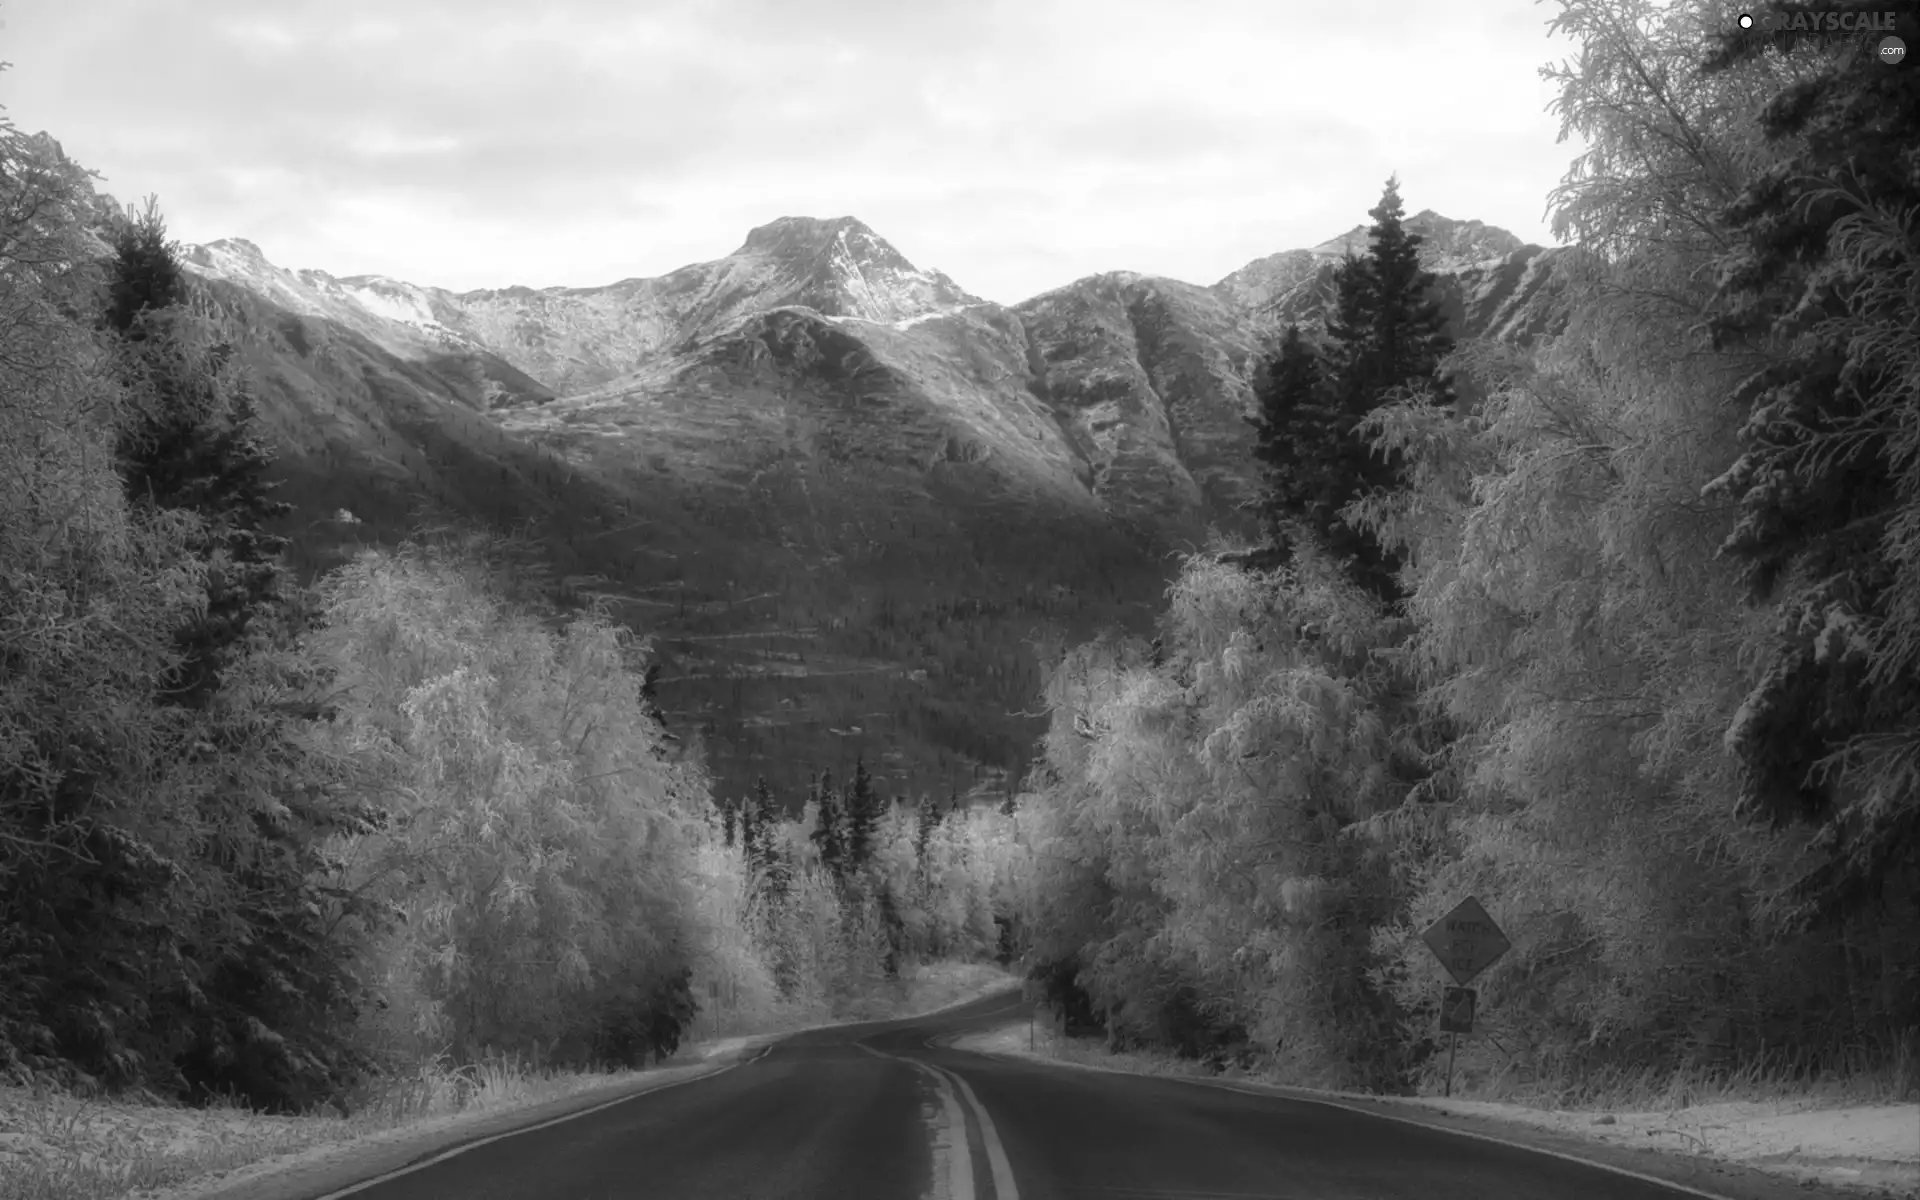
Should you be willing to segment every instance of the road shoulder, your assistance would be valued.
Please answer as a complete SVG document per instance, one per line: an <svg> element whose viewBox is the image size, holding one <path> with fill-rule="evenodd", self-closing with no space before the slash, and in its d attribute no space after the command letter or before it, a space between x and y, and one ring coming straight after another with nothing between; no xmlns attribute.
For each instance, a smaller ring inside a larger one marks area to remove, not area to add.
<svg viewBox="0 0 1920 1200"><path fill-rule="evenodd" d="M164 1191L134 1193L141 1200L315 1200L487 1141L579 1115L661 1089L706 1078L753 1058L774 1038L735 1039L698 1062L674 1065L610 1078L607 1085L532 1104L454 1114L350 1139L320 1144L296 1153L276 1157Z"/></svg>
<svg viewBox="0 0 1920 1200"><path fill-rule="evenodd" d="M1331 1105L1383 1119L1401 1121L1550 1154L1675 1185L1718 1200L1803 1200L1818 1196L1866 1200L1920 1200L1920 1105L1891 1106L1893 1123L1913 1114L1911 1143L1881 1137L1877 1145L1855 1144L1852 1153L1835 1159L1808 1154L1804 1145L1776 1139L1774 1156L1743 1159L1716 1149L1696 1132L1683 1150L1672 1143L1687 1141L1685 1114L1659 1114L1660 1123L1635 1119L1647 1114L1556 1113L1514 1105L1422 1098L1380 1097L1293 1087L1249 1079L1158 1073L1063 1059L1027 1049L1028 1026L1024 1023L946 1040L952 1048L1060 1068L1159 1077L1204 1086ZM1694 1121L1695 1129L1711 1128L1706 1122ZM1793 1154L1776 1149L1793 1145Z"/></svg>

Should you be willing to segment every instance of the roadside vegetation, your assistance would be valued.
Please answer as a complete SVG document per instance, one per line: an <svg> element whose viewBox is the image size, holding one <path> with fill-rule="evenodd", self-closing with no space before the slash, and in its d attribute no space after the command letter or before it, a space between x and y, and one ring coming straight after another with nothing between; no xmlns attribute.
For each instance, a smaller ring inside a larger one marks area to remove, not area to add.
<svg viewBox="0 0 1920 1200"><path fill-rule="evenodd" d="M1394 183L1374 211L1369 251L1345 264L1321 323L1281 332L1259 377L1258 452L1268 468L1262 543L1194 555L1171 591L1157 640L1112 636L1070 649L1051 669L1044 788L1021 803L1034 859L1021 934L1036 986L1063 1020L1120 1048L1251 1065L1287 1083L1398 1094L1438 1092L1447 1054L1435 1018L1446 977L1418 934L1466 895L1478 896L1514 947L1476 981L1480 1011L1455 1068L1470 1093L1612 1105L1665 1095L1830 1092L1893 1101L1920 1091L1920 485L1914 441L1920 404L1919 76L1887 69L1856 36L1726 39L1725 13L1710 4L1563 0L1557 25L1582 45L1577 61L1551 69L1564 124L1588 143L1554 201L1567 332L1530 349L1450 345L1427 295Z"/></svg>

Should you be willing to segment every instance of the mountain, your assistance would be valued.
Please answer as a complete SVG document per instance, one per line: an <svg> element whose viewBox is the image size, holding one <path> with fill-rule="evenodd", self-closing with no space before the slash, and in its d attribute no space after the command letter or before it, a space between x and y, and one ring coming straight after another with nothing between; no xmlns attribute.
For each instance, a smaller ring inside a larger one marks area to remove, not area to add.
<svg viewBox="0 0 1920 1200"><path fill-rule="evenodd" d="M753 313L784 305L808 307L824 315L884 322L908 320L980 302L938 272L921 272L859 220L784 218L753 230L738 251L718 261L691 265L660 278L630 279L602 287L482 290L460 293L369 275L337 278L318 270L286 271L267 262L257 247L241 238L191 248L188 264L208 275L240 284L296 312L327 318L357 330L394 353L489 354L512 362L542 385L526 394L509 393L499 404L534 403L599 385L639 369L661 354L724 331Z"/></svg>
<svg viewBox="0 0 1920 1200"><path fill-rule="evenodd" d="M1089 474L1088 486L1110 513L1197 537L1196 523L1235 525L1238 504L1250 498L1256 473L1243 417L1253 407L1249 378L1256 349L1243 314L1208 290L1168 279L1118 272L1094 276L1021 303L1013 310L1027 325L1033 380Z"/></svg>
<svg viewBox="0 0 1920 1200"><path fill-rule="evenodd" d="M237 238L188 249L186 263L241 324L295 515L305 570L320 571L353 543L392 541L422 509L529 528L548 546L560 592L601 603L655 639L664 667L659 694L672 729L703 742L724 791L742 791L761 773L791 797L811 770L846 767L858 752L902 793L1005 786L1024 769L1042 724L1029 713L1040 680L1034 645L1117 626L1147 631L1181 550L1200 547L1212 530L1242 531L1254 474L1245 424L1253 363L1276 320L1316 320L1333 263L1354 235L1257 261L1210 287L1124 272L1095 275L1007 308L970 295L942 273L920 269L859 220L786 217L757 228L727 257L601 287L449 291L378 277L284 270ZM1460 336L1535 337L1552 329L1553 255L1488 226L1417 215ZM360 521L347 527L320 519L344 507Z"/></svg>

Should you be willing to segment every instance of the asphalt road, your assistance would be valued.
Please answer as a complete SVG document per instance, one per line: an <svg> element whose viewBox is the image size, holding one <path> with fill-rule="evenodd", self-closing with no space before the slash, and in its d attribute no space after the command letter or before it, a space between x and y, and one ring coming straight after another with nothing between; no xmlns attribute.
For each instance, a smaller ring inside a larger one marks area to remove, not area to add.
<svg viewBox="0 0 1920 1200"><path fill-rule="evenodd" d="M1686 1193L1567 1160L1295 1099L1198 1086L1168 1079L1075 1071L957 1051L938 1044L945 1035L999 1025L1026 1012L1018 997L1000 996L926 1019L812 1031L779 1042L754 1059L702 1079L639 1095L585 1115L478 1145L423 1167L337 1195L358 1200L984 1200L1598 1200L1672 1200Z"/></svg>

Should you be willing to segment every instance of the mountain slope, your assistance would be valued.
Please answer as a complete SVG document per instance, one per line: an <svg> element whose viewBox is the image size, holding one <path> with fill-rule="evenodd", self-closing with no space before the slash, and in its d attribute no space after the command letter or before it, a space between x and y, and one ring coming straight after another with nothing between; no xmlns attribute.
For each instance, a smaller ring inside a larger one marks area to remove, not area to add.
<svg viewBox="0 0 1920 1200"><path fill-rule="evenodd" d="M1241 314L1207 290L1171 280L1120 272L1088 278L1024 302L1015 309L1028 327L1032 376L1089 475L1089 487L1109 510L1129 519L1197 536L1199 521L1233 524L1236 505L1248 498L1255 471L1243 420L1253 401L1246 379L1254 349Z"/></svg>
<svg viewBox="0 0 1920 1200"><path fill-rule="evenodd" d="M1180 550L1200 545L1210 528L1241 528L1254 474L1245 424L1254 356L1275 320L1315 320L1343 239L1256 261L1210 288L1123 272L1090 277L1008 308L972 297L941 273L920 270L856 219L783 218L756 229L726 258L600 288L451 292L375 277L284 271L239 240L193 248L187 262L252 332L248 345L311 570L332 561L327 538L393 539L418 504L500 525L528 524L545 543L567 594L600 599L657 641L665 669L659 694L676 731L704 741L724 791L743 791L760 772L791 796L810 769L846 766L857 751L903 792L987 786L1023 770L1041 722L1026 714L1039 680L1033 644L1117 624L1145 631ZM1528 339L1552 330L1553 255L1481 225L1424 214L1444 301L1463 335ZM366 520L343 530L320 519L343 507Z"/></svg>

